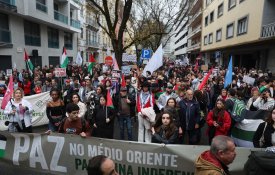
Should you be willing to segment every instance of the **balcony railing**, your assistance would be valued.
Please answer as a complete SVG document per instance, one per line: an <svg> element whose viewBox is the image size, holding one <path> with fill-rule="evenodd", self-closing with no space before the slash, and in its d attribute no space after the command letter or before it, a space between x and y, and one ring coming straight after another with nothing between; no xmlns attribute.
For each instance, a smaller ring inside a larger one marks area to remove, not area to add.
<svg viewBox="0 0 275 175"><path fill-rule="evenodd" d="M195 50L200 48L200 44L202 43L199 42L193 45L189 46L188 45L187 51L190 51Z"/></svg>
<svg viewBox="0 0 275 175"><path fill-rule="evenodd" d="M37 46L41 46L41 40L40 36L26 35L25 36L25 43L26 45Z"/></svg>
<svg viewBox="0 0 275 175"><path fill-rule="evenodd" d="M68 24L68 16L65 15L57 11L54 11L54 19L66 24Z"/></svg>
<svg viewBox="0 0 275 175"><path fill-rule="evenodd" d="M15 12L17 11L17 8L15 4L15 0L0 0L0 9L5 9Z"/></svg>
<svg viewBox="0 0 275 175"><path fill-rule="evenodd" d="M201 9L194 15L193 16L189 22L189 24L193 23L197 18L198 16L202 14L202 10Z"/></svg>
<svg viewBox="0 0 275 175"><path fill-rule="evenodd" d="M87 45L93 47L99 48L99 43L95 41L94 41L90 40L92 41L87 41Z"/></svg>
<svg viewBox="0 0 275 175"><path fill-rule="evenodd" d="M99 26L96 21L91 18L86 18L86 22L87 24L96 28L99 28Z"/></svg>
<svg viewBox="0 0 275 175"><path fill-rule="evenodd" d="M197 33L201 31L201 25L199 25L199 26L195 28L195 29L191 31L189 29L189 32L187 38L191 38L193 36Z"/></svg>
<svg viewBox="0 0 275 175"><path fill-rule="evenodd" d="M75 28L79 29L82 27L80 25L80 21L72 19L70 19L70 25Z"/></svg>
<svg viewBox="0 0 275 175"><path fill-rule="evenodd" d="M273 23L272 23L265 25L262 26L261 37L262 38L266 38L275 37L275 22Z"/></svg>
<svg viewBox="0 0 275 175"><path fill-rule="evenodd" d="M81 2L78 0L73 0L76 4L81 5Z"/></svg>
<svg viewBox="0 0 275 175"><path fill-rule="evenodd" d="M1 29L0 30L0 43L3 43L1 42L6 43L11 43L11 32L9 30Z"/></svg>
<svg viewBox="0 0 275 175"><path fill-rule="evenodd" d="M41 3L37 1L36 4L36 9L44 12L47 13L48 10L46 5Z"/></svg>

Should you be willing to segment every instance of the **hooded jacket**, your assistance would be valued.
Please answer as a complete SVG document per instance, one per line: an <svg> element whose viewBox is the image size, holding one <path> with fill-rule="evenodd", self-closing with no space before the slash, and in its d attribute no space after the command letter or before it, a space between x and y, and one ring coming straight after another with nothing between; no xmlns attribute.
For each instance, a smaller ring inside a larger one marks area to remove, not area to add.
<svg viewBox="0 0 275 175"><path fill-rule="evenodd" d="M225 172L228 172L228 168L224 165L208 150L208 151L203 152L198 158L195 163L195 175L228 175L230 174Z"/></svg>

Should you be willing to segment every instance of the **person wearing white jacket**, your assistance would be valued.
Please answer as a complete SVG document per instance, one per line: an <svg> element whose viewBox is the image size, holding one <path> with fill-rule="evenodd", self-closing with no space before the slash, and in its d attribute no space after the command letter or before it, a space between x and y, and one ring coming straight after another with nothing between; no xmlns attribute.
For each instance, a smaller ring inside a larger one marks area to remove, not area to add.
<svg viewBox="0 0 275 175"><path fill-rule="evenodd" d="M4 112L5 115L8 115L9 119L10 120L4 124L8 124L8 131L11 132L21 132L32 133L32 113L33 111L31 103L30 104L27 100L23 99L24 93L23 89L19 88L18 88L14 91L13 95L13 99L10 99L10 100L6 106Z"/></svg>
<svg viewBox="0 0 275 175"><path fill-rule="evenodd" d="M87 110L87 108L85 104L80 101L80 97L77 93L73 93L72 95L72 99L71 99L73 103L77 104L78 105L80 110L79 111L79 115L77 115L81 118L84 118L85 114Z"/></svg>
<svg viewBox="0 0 275 175"><path fill-rule="evenodd" d="M259 110L267 110L271 111L273 108L275 104L275 103L274 99L270 97L270 90L266 88L266 89L263 90L260 97L257 98L256 101L253 102L253 106L257 108Z"/></svg>

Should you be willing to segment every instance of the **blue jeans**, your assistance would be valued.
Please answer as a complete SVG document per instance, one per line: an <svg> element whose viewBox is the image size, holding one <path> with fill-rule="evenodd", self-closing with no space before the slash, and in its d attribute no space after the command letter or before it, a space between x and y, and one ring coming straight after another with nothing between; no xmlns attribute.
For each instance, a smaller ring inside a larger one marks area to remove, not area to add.
<svg viewBox="0 0 275 175"><path fill-rule="evenodd" d="M120 129L120 139L123 140L124 140L124 130L126 124L128 136L128 140L130 140L131 142L132 138L132 124L131 117L129 116L120 116L118 117Z"/></svg>
<svg viewBox="0 0 275 175"><path fill-rule="evenodd" d="M59 126L55 126L53 123L49 122L48 126L49 130L51 130L53 132L58 132L59 128Z"/></svg>

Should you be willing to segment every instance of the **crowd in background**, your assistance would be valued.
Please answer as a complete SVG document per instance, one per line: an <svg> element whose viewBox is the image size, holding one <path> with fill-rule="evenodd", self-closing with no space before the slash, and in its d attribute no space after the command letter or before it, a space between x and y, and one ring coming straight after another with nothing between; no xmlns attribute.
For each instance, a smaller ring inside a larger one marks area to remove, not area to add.
<svg viewBox="0 0 275 175"><path fill-rule="evenodd" d="M33 71L13 69L14 89L14 96L5 109L5 115L13 116L8 128L12 132L32 132L31 123L31 105L22 97L45 92L50 92L51 99L47 104L46 113L49 120L48 133L57 132L72 134L78 134L84 137L90 136L113 139L114 129L120 129L120 139L133 140L132 122L134 118L138 123L138 141L171 144L200 144L202 136L207 135L210 144L214 136L221 135L230 135L232 128L236 122L232 117L233 107L236 99L246 104L246 110L253 111L261 110L272 111L266 121L259 125L253 140L255 147L269 147L275 144L274 132L275 128L274 96L275 82L270 71L266 70L247 69L235 67L233 71L233 81L228 87L224 87L224 78L227 70L223 67L214 65L208 66L214 68L204 87L198 89L208 71L203 71L193 66L180 66L170 60L166 60L161 68L153 72L146 72L146 76L142 76L143 66L134 66L128 75L123 76L123 80L112 78L112 67L102 64L96 64L91 74L86 66L68 65L65 78L56 78L53 66L36 67ZM4 97L7 87L8 78L1 70L0 78L7 83L0 85L0 96ZM243 80L245 76L255 79L254 83L248 83ZM109 96L112 100L113 107L107 106ZM114 128L114 122L117 118L120 128ZM258 145L264 135L264 145ZM124 130L127 130L127 139L124 135ZM202 128L206 126L206 131L202 133Z"/></svg>

